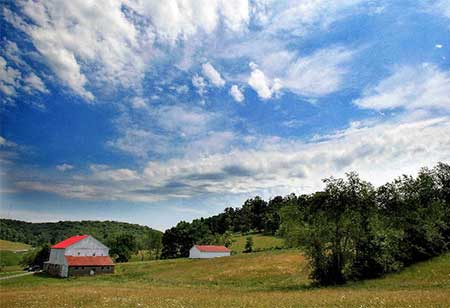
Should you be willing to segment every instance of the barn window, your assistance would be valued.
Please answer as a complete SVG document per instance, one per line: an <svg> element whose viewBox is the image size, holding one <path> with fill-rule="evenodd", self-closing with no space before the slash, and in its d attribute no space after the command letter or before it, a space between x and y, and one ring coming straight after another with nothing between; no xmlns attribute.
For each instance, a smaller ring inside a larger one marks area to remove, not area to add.
<svg viewBox="0 0 450 308"><path fill-rule="evenodd" d="M75 266L75 270L78 270L80 268L76 267Z"/></svg>
<svg viewBox="0 0 450 308"><path fill-rule="evenodd" d="M94 251L93 256L95 256L96 255Z"/></svg>
<svg viewBox="0 0 450 308"><path fill-rule="evenodd" d="M104 270L104 267L102 265L101 269Z"/></svg>
<svg viewBox="0 0 450 308"><path fill-rule="evenodd" d="M78 256L80 256L80 252L78 252Z"/></svg>
<svg viewBox="0 0 450 308"><path fill-rule="evenodd" d="M82 270L84 270L84 267L81 267Z"/></svg>

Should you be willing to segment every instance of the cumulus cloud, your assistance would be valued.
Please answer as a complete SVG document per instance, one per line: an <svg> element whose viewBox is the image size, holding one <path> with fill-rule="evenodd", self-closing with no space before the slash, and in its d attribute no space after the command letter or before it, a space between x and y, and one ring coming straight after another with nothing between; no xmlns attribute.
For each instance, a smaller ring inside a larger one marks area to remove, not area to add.
<svg viewBox="0 0 450 308"><path fill-rule="evenodd" d="M285 50L282 48L278 50L271 50L276 47L270 46L265 52L251 55L259 61L258 65L251 63L250 67L252 71L248 81L250 85L258 94L262 99L269 99L275 94L285 90L302 96L315 97L323 96L341 90L345 85L345 80L348 69L347 67L356 51L352 51L340 46L333 46L318 50L308 55L300 55L294 52Z"/></svg>
<svg viewBox="0 0 450 308"><path fill-rule="evenodd" d="M91 81L106 82L112 83L118 81L123 85L131 82L132 77L143 70L142 58L137 50L140 44L137 40L137 31L132 21L127 18L122 9L124 4L120 1L104 1L93 3L88 3L84 1L71 1L70 3L57 1L38 2L28 1L20 2L21 14L33 22L28 24L15 13L9 12L10 20L28 35L35 47L48 65L60 79L76 93L88 100L93 100L93 93L87 89L89 80L85 73L93 74ZM94 64L98 64L93 71L89 68Z"/></svg>
<svg viewBox="0 0 450 308"><path fill-rule="evenodd" d="M276 78L272 80L266 77L265 75L258 67L255 63L251 62L250 67L252 71L248 80L248 83L251 88L257 92L258 96L262 99L268 99L278 92L281 88L280 80Z"/></svg>
<svg viewBox="0 0 450 308"><path fill-rule="evenodd" d="M199 33L211 34L221 25L228 31L242 31L249 23L249 5L247 1L230 0L210 1L188 1L176 0L162 1L120 0L89 2L78 0L67 2L50 0L41 2L31 1L18 1L19 10L14 12L5 7L3 14L6 20L18 29L26 33L46 64L50 67L60 80L76 93L87 100L93 100L94 96L92 89L107 84L111 86L135 87L142 79L151 59L163 55L154 44L157 39L159 46L174 45L179 40L186 40ZM213 77L212 82L220 86L222 81L214 76L208 75ZM207 74L215 73L207 67Z"/></svg>
<svg viewBox="0 0 450 308"><path fill-rule="evenodd" d="M353 102L362 108L378 110L386 110L398 108L407 110L430 109L450 110L450 73L447 71L443 71L434 65L428 64L424 64L419 66L404 66L395 68L391 75L377 84L365 90L362 97Z"/></svg>
<svg viewBox="0 0 450 308"><path fill-rule="evenodd" d="M222 18L227 29L231 31L239 31L246 27L249 20L249 10L248 1L232 0L221 0L217 1L201 0L190 0L186 1L178 0L170 0L161 2L156 0L152 1L135 0L128 2L128 5L134 9L138 13L148 17L151 21L159 38L165 41L175 43L177 39L187 39L198 32L211 33L216 29L221 19Z"/></svg>
<svg viewBox="0 0 450 308"><path fill-rule="evenodd" d="M224 86L225 82L222 78L219 72L208 62L202 65L202 72L205 77L209 79L209 80L213 85L217 87L221 87Z"/></svg>
<svg viewBox="0 0 450 308"><path fill-rule="evenodd" d="M56 169L62 172L63 172L74 169L74 166L69 164L63 163L65 164L57 165L56 164Z"/></svg>
<svg viewBox="0 0 450 308"><path fill-rule="evenodd" d="M236 102L241 103L243 102L244 98L244 96L242 92L237 85L232 85L229 92L230 94Z"/></svg>

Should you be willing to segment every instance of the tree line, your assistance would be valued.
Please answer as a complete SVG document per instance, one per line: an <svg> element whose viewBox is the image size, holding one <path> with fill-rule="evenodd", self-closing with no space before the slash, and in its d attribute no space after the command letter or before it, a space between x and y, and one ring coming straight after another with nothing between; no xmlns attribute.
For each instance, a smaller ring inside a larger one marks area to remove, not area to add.
<svg viewBox="0 0 450 308"><path fill-rule="evenodd" d="M162 239L162 258L187 257L193 244L222 244L229 245L229 235L233 232L260 232L282 236L290 247L301 247L310 262L312 279L321 285L338 284L351 280L378 277L450 250L450 165L441 162L431 169L424 168L414 177L405 175L377 188L368 182L361 180L356 173L348 173L344 179L329 178L324 180L325 190L310 194L278 196L267 202L258 197L247 200L241 208L226 208L223 213L207 218L196 219L190 223L182 221L164 233Z"/></svg>
<svg viewBox="0 0 450 308"><path fill-rule="evenodd" d="M32 223L23 221L7 219L0 219L0 239L17 242L21 242L29 244L33 246L39 246L44 244L48 244L52 245L74 235L87 234L91 235L102 242L106 243L121 234L130 234L134 236L138 246L144 246L149 236L156 235L161 235L162 233L149 227L136 224L112 221L62 221L51 223Z"/></svg>

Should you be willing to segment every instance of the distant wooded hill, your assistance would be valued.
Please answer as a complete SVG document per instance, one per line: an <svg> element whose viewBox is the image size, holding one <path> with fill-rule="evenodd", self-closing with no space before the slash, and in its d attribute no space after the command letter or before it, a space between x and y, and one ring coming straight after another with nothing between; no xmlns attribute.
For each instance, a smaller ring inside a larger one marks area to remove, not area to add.
<svg viewBox="0 0 450 308"><path fill-rule="evenodd" d="M36 246L43 244L53 244L73 235L82 234L88 234L93 236L99 240L106 243L119 234L130 234L134 236L138 245L145 242L149 237L160 236L162 233L149 227L140 225L113 221L63 221L52 223L33 223L16 220L4 219L0 219L0 239L17 242L21 242Z"/></svg>

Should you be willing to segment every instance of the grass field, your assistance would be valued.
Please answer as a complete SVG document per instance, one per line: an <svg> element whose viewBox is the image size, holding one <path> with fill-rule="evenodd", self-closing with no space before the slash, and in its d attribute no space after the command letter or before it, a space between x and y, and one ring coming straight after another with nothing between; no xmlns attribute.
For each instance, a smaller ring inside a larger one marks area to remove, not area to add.
<svg viewBox="0 0 450 308"><path fill-rule="evenodd" d="M273 236L268 236L260 234L252 234L247 236L241 235L235 235L231 238L233 242L231 248L233 252L240 253L245 249L246 239L250 235L253 239L253 244L254 242L253 249L256 250L262 250L270 248L280 248L284 247L284 240Z"/></svg>
<svg viewBox="0 0 450 308"><path fill-rule="evenodd" d="M4 240L0 240L0 264L2 265L0 273L0 277L9 274L4 272L20 271L21 267L19 266L19 262L20 262L24 254L23 250L27 250L31 248L31 246L23 243L17 242L13 242ZM20 252L14 252L18 250Z"/></svg>
<svg viewBox="0 0 450 308"><path fill-rule="evenodd" d="M450 307L450 254L413 266L398 274L393 274L381 279L352 283L340 287L316 288L310 285L306 263L299 250L280 250L275 251L236 255L231 257L205 260L180 259L118 264L115 275L62 279L40 276L29 276L0 281L0 303L2 307L184 307L376 307Z"/></svg>
<svg viewBox="0 0 450 308"><path fill-rule="evenodd" d="M0 240L0 251L11 251L24 250L28 250L32 247L29 245L24 243L7 241L8 240Z"/></svg>

